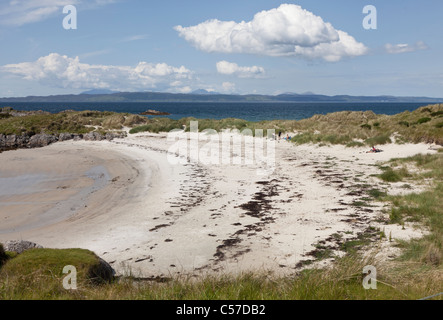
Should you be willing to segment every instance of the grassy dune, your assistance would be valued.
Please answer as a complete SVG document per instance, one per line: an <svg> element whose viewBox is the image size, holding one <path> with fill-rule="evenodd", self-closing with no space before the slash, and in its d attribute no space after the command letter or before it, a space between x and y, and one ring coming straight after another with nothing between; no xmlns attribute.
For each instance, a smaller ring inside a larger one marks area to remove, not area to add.
<svg viewBox="0 0 443 320"><path fill-rule="evenodd" d="M97 128L102 131L117 130L121 130L124 126L133 127L145 123L148 118L131 114L125 114L110 112L88 111L82 111L80 112L63 112L55 114L33 114L13 117L8 113L0 113L4 115L0 119L0 134L9 135L22 135L24 134L31 135L43 133L50 134L70 133L83 134L93 131Z"/></svg>
<svg viewBox="0 0 443 320"><path fill-rule="evenodd" d="M397 143L412 142L416 143L421 142L443 144L443 103L420 108L412 112L404 112L393 116L383 115L377 115L371 111L361 112L344 111L325 115L316 115L308 119L298 121L292 120L280 120L253 122L234 118L219 120L186 118L178 120L173 120L166 118L151 118L145 125L134 128L129 132L133 134L147 131L156 133L161 132L168 132L174 129L181 129L185 124L189 132L189 121L199 121L199 131L207 129L213 129L219 132L223 129L237 129L241 131L248 128L254 132L257 129L273 129L292 134L294 143L317 143L344 144L349 146L374 145L379 145L391 142L391 137L395 134Z"/></svg>

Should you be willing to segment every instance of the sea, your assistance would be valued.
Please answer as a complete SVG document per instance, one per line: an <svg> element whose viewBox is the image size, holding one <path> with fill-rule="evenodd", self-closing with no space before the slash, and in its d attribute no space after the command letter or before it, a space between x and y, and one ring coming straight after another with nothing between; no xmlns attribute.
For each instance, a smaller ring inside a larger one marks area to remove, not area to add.
<svg viewBox="0 0 443 320"><path fill-rule="evenodd" d="M250 121L279 120L299 120L309 118L317 114L326 114L341 111L372 111L377 114L393 115L407 111L412 111L423 106L430 105L426 102L420 103L396 103L388 102L366 103L329 103L325 102L305 103L298 102L294 103L264 102L237 103L233 102L228 103L216 102L134 102L123 103L117 102L71 103L60 103L52 102L48 103L36 102L28 102L24 103L16 102L0 103L0 107L4 107L8 106L18 110L30 111L41 110L53 113L57 113L64 110L69 110L82 111L87 110L108 111L137 114L150 109L170 113L167 117L175 120L187 117L193 117L199 119L216 119L235 118Z"/></svg>

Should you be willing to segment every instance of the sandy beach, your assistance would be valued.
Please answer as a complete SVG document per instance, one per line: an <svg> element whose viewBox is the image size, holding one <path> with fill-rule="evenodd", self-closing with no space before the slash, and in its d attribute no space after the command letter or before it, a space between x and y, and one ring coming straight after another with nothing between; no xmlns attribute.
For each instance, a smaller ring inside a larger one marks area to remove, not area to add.
<svg viewBox="0 0 443 320"><path fill-rule="evenodd" d="M170 163L172 148L175 142L168 140L166 134L144 134L129 135L126 139L99 142L73 141L61 142L39 149L10 151L1 153L0 185L0 242L8 240L28 240L49 248L83 248L91 250L111 264L118 274L130 274L140 277L164 277L217 272L234 273L259 270L279 274L291 274L302 269L304 261L314 260L317 244L327 246L339 254L340 241L354 238L371 227L382 229L394 239L404 239L421 236L425 231L412 225L399 226L383 224L387 217L382 203L371 202L371 206L357 205L364 193L362 185L367 184L390 193L412 192L426 186L402 188L402 184L387 184L373 176L381 171L375 164L391 159L410 156L420 153L437 153L425 144L382 145L383 153L366 153L368 148L348 148L341 146L294 145L283 140L275 143L275 166L265 175L258 174L264 163L236 164ZM395 251L386 247L387 257ZM325 265L331 261L326 259L320 263Z"/></svg>

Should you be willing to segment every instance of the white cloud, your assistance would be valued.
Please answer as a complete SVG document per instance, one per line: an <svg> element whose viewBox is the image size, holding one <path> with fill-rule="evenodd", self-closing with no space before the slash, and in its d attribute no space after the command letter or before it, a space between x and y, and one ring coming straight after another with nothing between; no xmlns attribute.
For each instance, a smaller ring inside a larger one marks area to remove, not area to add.
<svg viewBox="0 0 443 320"><path fill-rule="evenodd" d="M136 67L126 66L98 65L93 65L81 63L78 57L72 58L56 53L52 53L32 62L24 62L16 64L10 64L0 67L0 71L16 75L24 79L34 81L38 81L43 84L55 87L78 89L103 88L117 90L143 90L156 88L167 89L171 87L171 83L177 85L177 81L192 79L193 73L183 66L179 67L170 66L165 63L152 64L154 63L140 62ZM188 89L176 88L182 91Z"/></svg>
<svg viewBox="0 0 443 320"><path fill-rule="evenodd" d="M126 37L121 41L124 42L131 42L135 41L144 40L148 38L149 36L146 34L142 34L140 35L135 35Z"/></svg>
<svg viewBox="0 0 443 320"><path fill-rule="evenodd" d="M428 49L428 47L424 42L420 41L412 45L408 44L397 44L393 45L389 43L385 45L385 49L387 53L392 54L397 54L402 53L411 52Z"/></svg>
<svg viewBox="0 0 443 320"><path fill-rule="evenodd" d="M346 57L352 57L366 54L368 50L364 44L358 42L351 36L344 31L336 30L330 23L324 22L322 18L296 5L290 4L283 4L278 8L257 13L252 20L248 22L220 21L216 19L206 21L197 25L188 27L176 26L175 30L187 41L200 50L208 52L239 53L261 54L271 56L297 56L309 59L322 59L328 61L338 61Z"/></svg>
<svg viewBox="0 0 443 320"><path fill-rule="evenodd" d="M228 92L226 93L231 93L235 91L235 87L236 87L235 83L229 82L223 82L222 85L223 91Z"/></svg>
<svg viewBox="0 0 443 320"><path fill-rule="evenodd" d="M69 5L78 6L85 9L92 9L104 5L115 2L115 0L93 0L89 1L83 0L14 0L10 1L3 1L0 5L0 25L13 26L20 26L31 23L39 22L57 14L63 15L62 10L64 6Z"/></svg>
<svg viewBox="0 0 443 320"><path fill-rule="evenodd" d="M243 67L239 66L235 63L233 63L226 61L219 61L216 65L218 73L226 75L233 75L237 76L241 78L255 78L262 77L265 73L265 71L263 67L256 66L248 67Z"/></svg>

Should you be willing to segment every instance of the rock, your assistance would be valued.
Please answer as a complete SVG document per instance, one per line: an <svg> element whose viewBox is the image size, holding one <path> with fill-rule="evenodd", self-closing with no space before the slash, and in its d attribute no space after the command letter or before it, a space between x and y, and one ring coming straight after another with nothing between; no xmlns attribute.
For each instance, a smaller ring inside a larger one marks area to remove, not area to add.
<svg viewBox="0 0 443 320"><path fill-rule="evenodd" d="M83 135L81 134L74 134L73 136L73 140L75 141L79 141L83 139Z"/></svg>
<svg viewBox="0 0 443 320"><path fill-rule="evenodd" d="M13 148L17 147L17 136L15 135L7 135L5 139L5 147L8 148Z"/></svg>
<svg viewBox="0 0 443 320"><path fill-rule="evenodd" d="M89 141L99 141L104 140L104 136L99 133L94 131L94 132L87 133L87 134L83 136L84 140Z"/></svg>
<svg viewBox="0 0 443 320"><path fill-rule="evenodd" d="M39 248L43 248L43 247L35 243L27 241L15 240L11 241L6 241L3 245L5 251L14 252L20 254L25 251L32 249Z"/></svg>
<svg viewBox="0 0 443 320"><path fill-rule="evenodd" d="M31 148L35 148L47 146L52 143L56 142L57 140L57 138L55 136L46 134L38 134L33 136L29 139L28 147L29 146Z"/></svg>
<svg viewBox="0 0 443 320"><path fill-rule="evenodd" d="M25 135L21 136L15 135L7 135L0 134L0 149L3 150L22 148L27 147L27 145L29 141L29 137Z"/></svg>
<svg viewBox="0 0 443 320"><path fill-rule="evenodd" d="M2 108L0 108L0 112L3 113L9 113L13 111L13 108L8 106Z"/></svg>
<svg viewBox="0 0 443 320"><path fill-rule="evenodd" d="M126 137L126 132L119 133L109 132L105 135L106 140L111 141L114 139L122 139Z"/></svg>
<svg viewBox="0 0 443 320"><path fill-rule="evenodd" d="M74 135L70 133L61 133L58 138L58 141L63 142L61 141L65 141L72 140L74 137Z"/></svg>
<svg viewBox="0 0 443 320"><path fill-rule="evenodd" d="M158 111L156 110L148 110L146 111L141 113L141 115L170 115L170 113Z"/></svg>
<svg viewBox="0 0 443 320"><path fill-rule="evenodd" d="M8 257L6 253L2 244L0 242L0 268L8 259Z"/></svg>
<svg viewBox="0 0 443 320"><path fill-rule="evenodd" d="M67 109L67 110L60 111L59 114L72 113L77 111L71 109Z"/></svg>
<svg viewBox="0 0 443 320"><path fill-rule="evenodd" d="M107 282L111 282L114 278L115 274L115 270L104 260L99 257L98 256L99 262L99 264L90 269L88 273L88 278L89 278L94 282L98 283Z"/></svg>

